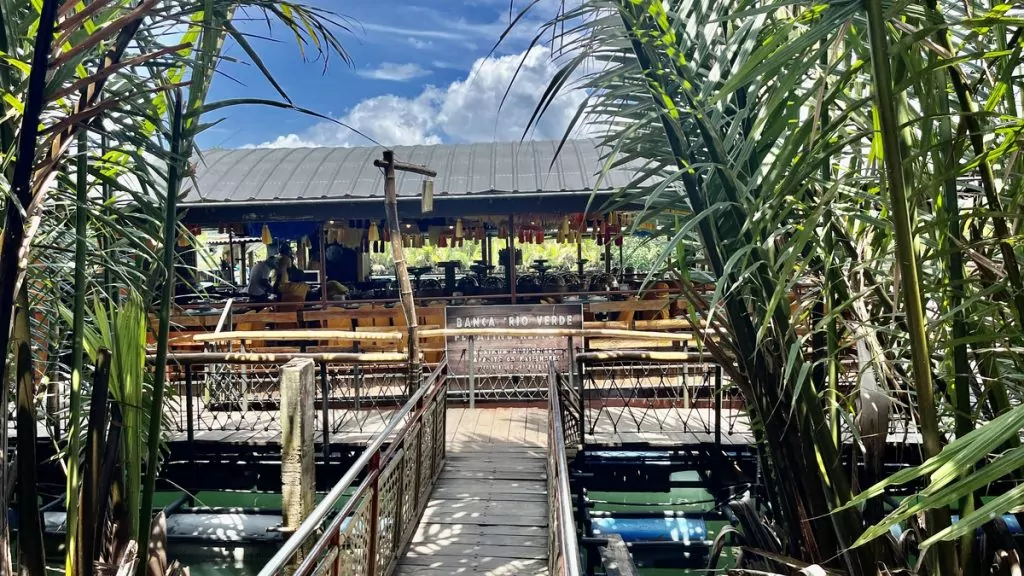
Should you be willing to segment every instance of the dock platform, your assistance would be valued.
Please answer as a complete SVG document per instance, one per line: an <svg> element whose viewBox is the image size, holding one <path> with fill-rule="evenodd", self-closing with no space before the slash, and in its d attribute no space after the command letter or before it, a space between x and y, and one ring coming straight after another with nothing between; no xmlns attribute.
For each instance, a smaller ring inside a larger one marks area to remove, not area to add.
<svg viewBox="0 0 1024 576"><path fill-rule="evenodd" d="M548 501L545 469L547 410L540 408L448 408L446 423L447 461L428 502L408 549L400 561L395 574L435 576L456 574L523 575L548 574Z"/></svg>

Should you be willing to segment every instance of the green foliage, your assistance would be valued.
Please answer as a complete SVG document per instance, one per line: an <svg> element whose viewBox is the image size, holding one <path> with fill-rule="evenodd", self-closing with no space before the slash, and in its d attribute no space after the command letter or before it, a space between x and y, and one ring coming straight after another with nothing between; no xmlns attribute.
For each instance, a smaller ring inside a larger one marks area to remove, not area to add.
<svg viewBox="0 0 1024 576"><path fill-rule="evenodd" d="M684 214L663 254L706 262L717 290L706 298L688 290L693 309L703 311L722 343L709 349L723 364L736 366L734 379L763 434L760 448L769 491L766 501L786 555L859 574L914 568L882 535L917 511L931 512L919 540L927 545L948 541L939 554L925 553L925 567L930 575L983 574L994 559L973 554L973 529L997 530L991 519L1014 508L1021 478L1019 424L1023 358L1024 296L1019 270L1021 231L1008 217L1024 205L1020 134L1021 52L1020 22L1010 6L970 1L792 3L788 1L586 0L566 8L536 37L553 41L562 67L536 109L535 120L558 94L577 87L589 95L568 134L585 125L607 144L605 163L641 159L645 166L619 195L616 206L655 218L669 210ZM924 465L885 478L880 468L868 467L868 489L858 496L851 472L839 465L837 446L842 439L857 441L863 460L874 462L883 443L867 441L871 406L861 405L868 375L896 412L923 440ZM919 492L885 515L884 487L909 481ZM776 559L758 568L784 572L791 565ZM982 505L980 496L998 490L1010 490ZM950 508L963 518L947 529ZM802 297L791 307L787 297L799 288ZM686 268L677 271L684 289L689 283ZM854 385L842 385L844 372Z"/></svg>
<svg viewBox="0 0 1024 576"><path fill-rule="evenodd" d="M45 374L58 394L66 395L63 360L71 348L73 378L66 444L61 447L68 474L67 574L80 575L92 559L81 558L77 498L81 490L82 424L93 411L88 392L90 366L80 358L81 343L94 363L102 346L114 351L111 392L124 423L121 440L126 469L126 503L132 530L101 531L112 538L135 537L146 555L152 493L159 464L160 419L147 416L161 413L162 378L156 378L151 389L145 383L146 311L152 307L159 288L173 284L173 259L161 258L159 248L173 245L178 226L173 201L189 182L195 135L210 125L209 114L236 104L265 104L316 114L292 105L246 36L230 23L236 12L250 19L260 18L289 33L304 56L326 60L334 55L349 60L334 33L345 28L330 11L281 0L188 0L79 2L0 0L0 207L4 220L0 262L0 325L9 325L16 306L24 319L20 340L44 344L30 349L22 374ZM207 102L207 92L229 36L241 47L243 61L253 64L282 98ZM30 445L34 445L34 425L18 437L18 454L25 454L30 466L20 477L20 489L33 488ZM0 522L0 573L10 573L6 522ZM179 130L172 130L173 109L171 93L182 90ZM0 380L8 380L10 354L0 354ZM41 540L26 533L19 544L41 550ZM7 329L0 331L0 350L8 351L11 343ZM105 427L90 417L90 440ZM7 486L7 466L0 467L0 486ZM36 497L21 498L25 506L38 507ZM6 491L0 491L0 510L7 509ZM0 423L6 429L7 412L3 410ZM25 410L22 418L34 419L34 412ZM31 576L41 576L41 571L27 568ZM161 298L166 312L170 298ZM82 516L95 519L92 509Z"/></svg>
<svg viewBox="0 0 1024 576"><path fill-rule="evenodd" d="M406 249L406 256L410 266L431 266L442 261L460 261L465 271L475 261L482 258L481 247L474 242L467 241L464 246L440 248L428 243L421 248ZM639 271L660 271L664 263L660 257L665 248L666 242L664 238L631 236L625 238L622 249L624 267L632 267ZM529 267L538 259L546 259L550 265L558 269L575 271L577 263L577 245L573 243L562 244L549 240L542 244L517 244L516 248L523 251L523 267ZM591 239L585 239L582 243L582 258L586 260L585 269L602 269L604 248ZM393 273L394 265L389 246L384 253L370 255L372 266ZM497 262L497 251L505 247L505 241L494 239L492 243L495 251L494 261ZM619 267L618 247L612 246L612 266Z"/></svg>

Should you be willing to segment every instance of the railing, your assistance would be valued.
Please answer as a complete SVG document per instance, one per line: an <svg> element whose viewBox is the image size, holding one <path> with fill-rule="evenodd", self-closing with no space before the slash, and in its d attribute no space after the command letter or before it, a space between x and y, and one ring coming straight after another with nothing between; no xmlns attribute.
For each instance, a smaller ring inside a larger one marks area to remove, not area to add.
<svg viewBox="0 0 1024 576"><path fill-rule="evenodd" d="M411 538L444 462L447 377L447 366L442 362L381 432L373 439L359 458L282 547L260 571L259 576L293 575L297 576L318 575L386 576L393 570L403 549ZM346 495L361 476L361 481L346 501ZM322 528L338 505L342 509Z"/></svg>
<svg viewBox="0 0 1024 576"><path fill-rule="evenodd" d="M166 427L174 439L192 441L205 432L280 432L280 368L294 358L310 358L316 363L319 385L314 399L321 415L316 424L316 432L321 433L325 452L332 434L377 430L408 398L406 355L398 353L295 353L269 354L208 352L171 354L168 358L168 393L165 399Z"/></svg>
<svg viewBox="0 0 1024 576"><path fill-rule="evenodd" d="M601 328L447 328L420 330L420 338L431 338L457 336L465 338L468 344L462 357L448 359L453 368L452 382L450 395L452 399L467 401L472 408L477 400L508 401L512 402L545 400L548 394L547 375L547 366L542 363L531 373L496 373L487 370L490 366L475 360L476 355L472 353L477 339L493 337L510 338L518 337L531 338L542 338L549 342L561 340L565 345L546 347L545 352L559 356L558 361L564 371L571 371L577 354L582 350L585 340L591 338L604 338L627 339L632 342L669 342L685 346L694 340L693 333L662 332Z"/></svg>
<svg viewBox="0 0 1024 576"><path fill-rule="evenodd" d="M581 574L579 551L569 481L569 474L565 451L567 447L562 418L561 396L559 382L563 377L555 369L555 363L551 363L549 373L549 384L548 450L546 469L549 512L549 574L563 576L577 576Z"/></svg>
<svg viewBox="0 0 1024 576"><path fill-rule="evenodd" d="M739 394L723 382L721 366L698 354L683 352L612 351L577 355L577 388L575 392L563 388L562 393L579 407L568 412L571 417L578 417L580 443L647 444L653 437L672 444L694 444L751 443L752 433Z"/></svg>

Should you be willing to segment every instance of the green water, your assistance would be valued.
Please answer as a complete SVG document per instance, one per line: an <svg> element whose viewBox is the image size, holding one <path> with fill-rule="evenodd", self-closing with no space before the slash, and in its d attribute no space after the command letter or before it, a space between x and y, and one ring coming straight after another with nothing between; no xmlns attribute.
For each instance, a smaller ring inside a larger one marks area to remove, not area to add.
<svg viewBox="0 0 1024 576"><path fill-rule="evenodd" d="M276 547L259 546L241 547L227 549L221 548L209 548L190 545L180 546L174 557L184 565L189 567L192 576L255 576L276 551Z"/></svg>
<svg viewBox="0 0 1024 576"><path fill-rule="evenodd" d="M177 560L189 568L192 576L255 576L279 548L279 544L262 543L248 546L220 547L211 547L194 544L171 544L171 558ZM223 492L201 492L195 495L195 506L226 507L257 507L267 509L282 509L282 494L270 493ZM342 498L337 507L343 507L348 498ZM321 501L325 494L318 494L317 501Z"/></svg>
<svg viewBox="0 0 1024 576"><path fill-rule="evenodd" d="M251 546L212 547L195 544L173 543L170 548L170 557L189 567L193 576L255 576L276 551L277 545L260 544ZM699 512L711 509L711 496L706 490L691 488L677 488L662 493L610 492L590 492L589 497L597 502L594 509L598 511L662 511ZM282 505L281 494L238 492L200 492L195 495L195 506L280 509ZM645 576L674 576L706 574L703 567L695 569L661 568L646 566L644 557L637 559L639 573ZM155 498L157 506L167 506L180 499L181 493L159 493ZM708 540L714 539L725 522L708 522ZM682 472L673 475L672 480L694 480L696 473ZM732 566L732 554L727 551L720 563L719 568Z"/></svg>
<svg viewBox="0 0 1024 576"><path fill-rule="evenodd" d="M712 495L704 489L692 488L674 488L666 492L650 493L628 492L589 492L589 498L596 502L593 510L611 512L642 511L654 513L668 511L696 513L710 511L713 507ZM694 568L670 568L652 567L648 558L634 552L634 558L639 574L646 576L660 576L707 575L706 567L702 566ZM728 523L724 521L708 521L706 525L707 531L706 539L713 542L719 531ZM733 550L726 548L718 565L719 569L734 567L735 554ZM699 479L697 472L678 472L672 474L671 481L693 481Z"/></svg>

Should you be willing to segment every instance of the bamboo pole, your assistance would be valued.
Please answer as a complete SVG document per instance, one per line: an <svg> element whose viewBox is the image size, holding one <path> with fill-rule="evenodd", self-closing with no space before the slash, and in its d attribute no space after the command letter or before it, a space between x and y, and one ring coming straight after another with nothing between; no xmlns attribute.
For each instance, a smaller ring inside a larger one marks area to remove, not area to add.
<svg viewBox="0 0 1024 576"><path fill-rule="evenodd" d="M71 383L69 399L67 479L67 530L66 539L67 553L66 568L69 575L77 575L82 568L82 557L79 550L79 524L80 462L78 455L81 450L80 428L82 405L81 387L84 356L84 326L86 287L87 232L88 172L88 132L83 128L78 133L76 168L76 225L73 318L72 322Z"/></svg>
<svg viewBox="0 0 1024 576"><path fill-rule="evenodd" d="M418 325L411 283L405 261L398 215L396 181L396 171L400 170L432 177L436 177L436 172L425 167L402 163L396 163L393 150L384 150L381 160L374 160L374 166L383 168L385 176L385 211L395 265L396 275L400 291L400 297L408 328L408 348L410 372L410 395L418 389L421 375Z"/></svg>
<svg viewBox="0 0 1024 576"><path fill-rule="evenodd" d="M662 332L619 329L593 328L576 329L572 328L536 328L520 329L498 328L466 328L456 329L442 328L436 329L417 330L417 335L419 339L453 336L512 336L516 337L539 336L574 337L608 337L637 339L690 341L698 339L696 335L690 332ZM333 340L400 341L404 335L399 332L361 332L315 329L289 330L239 331L196 334L191 337L194 342L219 342L235 340Z"/></svg>
<svg viewBox="0 0 1024 576"><path fill-rule="evenodd" d="M183 97L179 89L173 95L173 110L171 120L170 161L168 167L165 204L164 209L162 263L164 275L164 284L161 288L155 371L149 408L148 453L145 461L146 469L142 487L142 502L139 514L139 526L135 526L140 553L148 556L156 479L159 466L159 455L163 402L167 374L166 361L169 346L170 312L173 305L174 285L176 280L174 267L177 217L176 202L181 183L185 160L181 154L189 152L182 149L185 125L185 112L183 108ZM148 562L140 562L138 576L146 576Z"/></svg>
<svg viewBox="0 0 1024 576"><path fill-rule="evenodd" d="M901 276L910 345L912 373L917 400L923 444L923 456L927 459L937 456L942 448L938 417L934 401L929 346L914 238L914 233L907 197L907 186L899 137L900 125L894 104L895 98L890 66L888 31L882 0L866 1L869 38L876 100L890 203L892 207L892 221L895 234L895 254ZM957 572L957 553L952 542L941 542L936 546L937 554L930 554L925 557L931 573L937 576L954 576ZM936 534L950 525L949 507L943 506L927 511L927 528L929 534Z"/></svg>
<svg viewBox="0 0 1024 576"><path fill-rule="evenodd" d="M654 332L612 329L537 328L533 329L489 328L472 328L450 329L426 329L420 332L420 338L456 336L489 336L534 337L540 336L557 337L607 337L626 338L638 340L667 340L690 341L698 339L693 333Z"/></svg>
<svg viewBox="0 0 1024 576"><path fill-rule="evenodd" d="M302 329L300 330L290 330L234 331L196 334L191 338L196 342L222 342L236 340L345 340L370 341L400 341L404 335L399 332L363 332L323 329Z"/></svg>
<svg viewBox="0 0 1024 576"><path fill-rule="evenodd" d="M174 363L215 363L240 364L285 363L294 359L310 359L318 363L350 363L354 364L363 363L389 363L404 362L408 358L406 354L393 352L371 353L348 352L302 353L298 352L280 353L196 352L192 353L172 353L167 356L167 361ZM154 363L157 357L153 354L148 354L146 360L150 363Z"/></svg>

